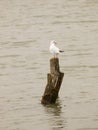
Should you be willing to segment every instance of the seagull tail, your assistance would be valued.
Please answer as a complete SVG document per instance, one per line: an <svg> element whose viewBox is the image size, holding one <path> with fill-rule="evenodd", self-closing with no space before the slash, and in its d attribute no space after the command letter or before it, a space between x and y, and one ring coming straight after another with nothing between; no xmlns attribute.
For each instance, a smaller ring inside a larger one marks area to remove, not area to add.
<svg viewBox="0 0 98 130"><path fill-rule="evenodd" d="M63 50L59 50L59 52L62 52L60 53L65 52Z"/></svg>

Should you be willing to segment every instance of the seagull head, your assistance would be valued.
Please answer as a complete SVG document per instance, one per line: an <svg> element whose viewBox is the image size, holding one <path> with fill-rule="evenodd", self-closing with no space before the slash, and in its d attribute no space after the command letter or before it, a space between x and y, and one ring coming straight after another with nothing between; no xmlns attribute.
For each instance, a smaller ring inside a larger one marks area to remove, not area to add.
<svg viewBox="0 0 98 130"><path fill-rule="evenodd" d="M53 39L50 43L51 46L53 44L54 45L58 43L54 40Z"/></svg>

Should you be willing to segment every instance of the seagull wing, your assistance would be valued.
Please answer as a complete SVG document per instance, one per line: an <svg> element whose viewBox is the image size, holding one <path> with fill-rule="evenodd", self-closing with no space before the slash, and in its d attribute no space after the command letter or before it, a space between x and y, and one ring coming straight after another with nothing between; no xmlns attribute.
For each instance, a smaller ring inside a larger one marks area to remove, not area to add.
<svg viewBox="0 0 98 130"><path fill-rule="evenodd" d="M60 49L58 47L55 46L53 47L54 53L60 53Z"/></svg>
<svg viewBox="0 0 98 130"><path fill-rule="evenodd" d="M55 54L60 52L59 49L59 48L52 44L50 47L50 51L51 53L55 53Z"/></svg>

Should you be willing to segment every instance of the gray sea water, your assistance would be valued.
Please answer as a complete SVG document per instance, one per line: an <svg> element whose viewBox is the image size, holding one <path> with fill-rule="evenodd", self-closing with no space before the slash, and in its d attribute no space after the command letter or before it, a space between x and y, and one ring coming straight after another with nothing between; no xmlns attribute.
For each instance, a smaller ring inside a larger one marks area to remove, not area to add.
<svg viewBox="0 0 98 130"><path fill-rule="evenodd" d="M98 130L98 0L0 0L0 130ZM49 44L51 40L55 40L59 43L57 45L65 51L63 54L59 55L60 69L65 74L59 94L59 97L55 105L43 106L41 103L41 98L44 92L47 82L47 74L50 70L49 61L52 56L49 52Z"/></svg>

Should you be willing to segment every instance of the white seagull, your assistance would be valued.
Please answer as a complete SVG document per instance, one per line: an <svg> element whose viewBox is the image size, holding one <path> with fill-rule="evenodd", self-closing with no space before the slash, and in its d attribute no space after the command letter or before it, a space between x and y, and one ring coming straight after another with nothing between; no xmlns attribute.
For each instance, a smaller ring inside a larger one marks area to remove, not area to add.
<svg viewBox="0 0 98 130"><path fill-rule="evenodd" d="M50 43L50 49L49 47L50 52L54 55L54 58L57 58L58 54L64 52L64 51L59 49L59 48L54 45L57 44L56 41L52 40Z"/></svg>

